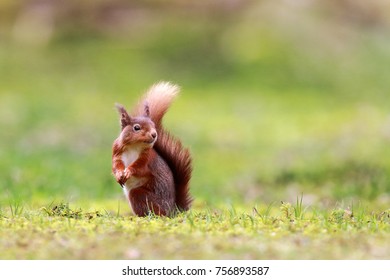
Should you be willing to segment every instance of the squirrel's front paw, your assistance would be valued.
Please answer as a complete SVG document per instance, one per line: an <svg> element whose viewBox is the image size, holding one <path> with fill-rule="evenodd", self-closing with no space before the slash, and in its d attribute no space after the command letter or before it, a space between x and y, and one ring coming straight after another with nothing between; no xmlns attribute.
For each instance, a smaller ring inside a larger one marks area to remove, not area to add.
<svg viewBox="0 0 390 280"><path fill-rule="evenodd" d="M132 173L130 169L128 168L126 168L123 172L123 177L125 183L130 177L131 177Z"/></svg>
<svg viewBox="0 0 390 280"><path fill-rule="evenodd" d="M115 178L117 182L121 185L123 185L126 181L124 177L124 171L118 171L116 172L115 173Z"/></svg>

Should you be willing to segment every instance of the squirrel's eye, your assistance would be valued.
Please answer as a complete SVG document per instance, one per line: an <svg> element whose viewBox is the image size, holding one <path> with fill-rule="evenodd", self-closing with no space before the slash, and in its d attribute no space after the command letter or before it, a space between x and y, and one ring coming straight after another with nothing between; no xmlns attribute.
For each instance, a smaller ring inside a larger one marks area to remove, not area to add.
<svg viewBox="0 0 390 280"><path fill-rule="evenodd" d="M142 127L138 124L136 124L133 126L133 130L135 131L139 131L141 128Z"/></svg>

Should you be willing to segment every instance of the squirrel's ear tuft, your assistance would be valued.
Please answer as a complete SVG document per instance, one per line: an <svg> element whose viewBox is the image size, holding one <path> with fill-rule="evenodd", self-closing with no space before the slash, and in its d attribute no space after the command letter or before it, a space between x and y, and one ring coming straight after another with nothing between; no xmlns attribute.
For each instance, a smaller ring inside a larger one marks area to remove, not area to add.
<svg viewBox="0 0 390 280"><path fill-rule="evenodd" d="M116 104L116 107L121 116L120 119L121 128L122 130L127 126L131 124L131 118L127 111L126 110L122 105L118 104Z"/></svg>
<svg viewBox="0 0 390 280"><path fill-rule="evenodd" d="M148 103L145 103L144 110L144 116L146 117L150 117L150 109Z"/></svg>

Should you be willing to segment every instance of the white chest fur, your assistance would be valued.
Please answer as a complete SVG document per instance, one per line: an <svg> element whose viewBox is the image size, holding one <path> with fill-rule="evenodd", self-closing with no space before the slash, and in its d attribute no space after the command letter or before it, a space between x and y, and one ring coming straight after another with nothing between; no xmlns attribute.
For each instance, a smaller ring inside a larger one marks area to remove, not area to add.
<svg viewBox="0 0 390 280"><path fill-rule="evenodd" d="M141 152L141 149L136 147L126 149L122 154L121 158L126 168L133 163L138 159ZM123 190L126 197L128 198L128 197L130 190L136 188L140 186L144 183L144 179L132 176L125 182Z"/></svg>
<svg viewBox="0 0 390 280"><path fill-rule="evenodd" d="M121 158L125 166L126 167L127 167L137 160L141 152L141 149L136 147L132 147L134 148L129 148L125 150L122 154Z"/></svg>

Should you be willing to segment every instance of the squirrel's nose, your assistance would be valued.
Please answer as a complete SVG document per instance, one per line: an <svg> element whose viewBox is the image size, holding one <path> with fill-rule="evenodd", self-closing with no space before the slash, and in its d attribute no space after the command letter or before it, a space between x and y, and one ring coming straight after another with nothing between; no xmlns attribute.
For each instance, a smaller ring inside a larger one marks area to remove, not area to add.
<svg viewBox="0 0 390 280"><path fill-rule="evenodd" d="M157 137L157 133L156 132L152 132L151 134L152 138L156 139L155 138Z"/></svg>

